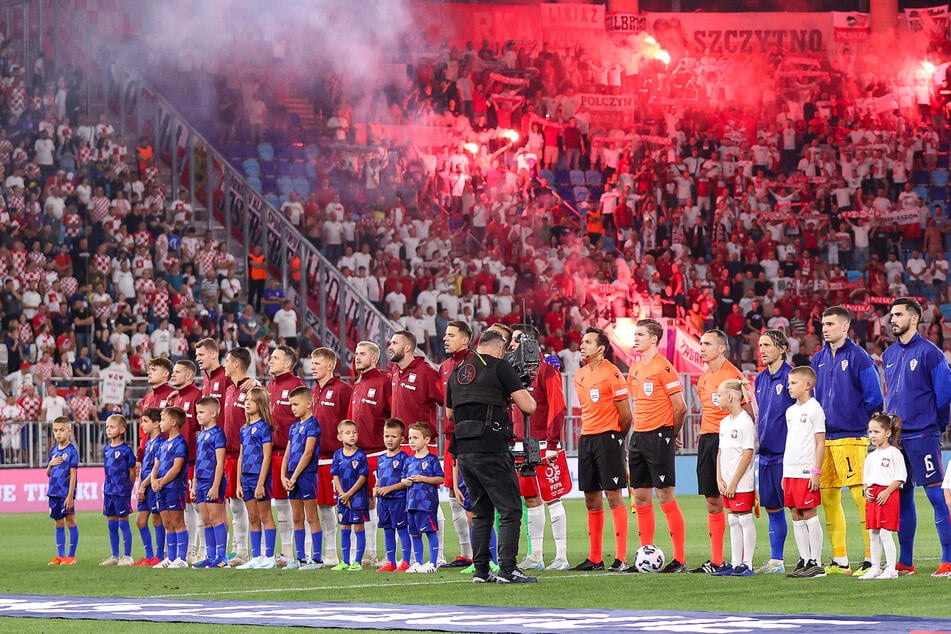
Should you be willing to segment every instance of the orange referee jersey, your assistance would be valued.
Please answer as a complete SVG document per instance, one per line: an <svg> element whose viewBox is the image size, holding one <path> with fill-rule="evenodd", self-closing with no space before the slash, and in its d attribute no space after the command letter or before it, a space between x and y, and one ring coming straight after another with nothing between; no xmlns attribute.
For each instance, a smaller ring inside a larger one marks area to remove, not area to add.
<svg viewBox="0 0 951 634"><path fill-rule="evenodd" d="M633 402L633 427L635 431L643 432L674 425L673 406L669 397L682 391L682 387L678 376L671 363L663 355L657 354L645 365L641 360L632 365L629 374L628 383Z"/></svg>
<svg viewBox="0 0 951 634"><path fill-rule="evenodd" d="M730 361L725 361L719 370L712 373L709 369L699 377L697 389L702 406L701 434L719 433L720 423L729 413L719 407L719 399L716 391L721 383L729 379L745 380L742 374Z"/></svg>
<svg viewBox="0 0 951 634"><path fill-rule="evenodd" d="M587 365L575 372L574 383L581 407L582 435L590 435L613 431L620 431L619 413L615 402L628 399L628 387L621 373L615 365L603 359L596 369Z"/></svg>

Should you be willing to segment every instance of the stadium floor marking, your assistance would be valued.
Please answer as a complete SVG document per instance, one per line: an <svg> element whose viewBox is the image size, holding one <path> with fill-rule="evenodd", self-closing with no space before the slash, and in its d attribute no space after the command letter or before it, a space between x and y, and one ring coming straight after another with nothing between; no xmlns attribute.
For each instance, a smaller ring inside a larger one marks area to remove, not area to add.
<svg viewBox="0 0 951 634"><path fill-rule="evenodd" d="M824 615L756 615L750 614L649 610L515 608L499 606L394 605L390 604L169 600L145 598L62 597L42 595L0 595L0 617L15 617L117 621L237 625L259 625L324 628L396 630L430 630L464 632L590 632L594 631L717 634L783 630L793 633L837 630L842 633L887 632L899 633L951 631L951 619L886 616L853 617Z"/></svg>

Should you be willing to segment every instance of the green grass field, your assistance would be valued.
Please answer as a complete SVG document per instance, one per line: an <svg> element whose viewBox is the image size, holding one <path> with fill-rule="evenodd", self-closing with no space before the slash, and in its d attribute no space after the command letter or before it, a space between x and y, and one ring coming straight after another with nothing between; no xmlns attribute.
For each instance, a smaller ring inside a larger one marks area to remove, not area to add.
<svg viewBox="0 0 951 634"><path fill-rule="evenodd" d="M919 526L916 553L917 575L883 583L866 583L844 576L798 580L772 574L747 578L717 578L695 575L634 575L602 573L541 572L538 585L515 587L471 584L468 578L451 569L428 575L379 574L372 570L355 573L320 571L157 570L134 568L101 568L96 564L109 553L105 518L93 512L78 515L81 532L77 566L66 568L45 565L54 554L52 521L40 514L0 516L0 535L3 541L0 593L204 599L405 603L636 609L669 609L774 613L811 613L857 615L893 614L923 616L948 616L947 608L941 601L920 601L923 596L942 596L951 585L948 580L929 576L939 563L939 548L930 505L919 489ZM704 501L700 496L681 496L680 501L687 520L688 564L698 565L709 557ZM570 500L566 502L569 526L569 557L573 565L587 555L586 521L582 501ZM0 619L0 630L50 631L50 620ZM766 514L757 520L758 538L756 565L769 556ZM124 627L118 623L88 622L69 631L113 631ZM848 547L854 561L864 549L858 529L850 529ZM670 556L671 551L662 513L657 512L659 545ZM790 529L786 551L787 565L797 559ZM636 523L631 517L629 559L636 549ZM451 527L447 526L449 535L446 554L449 559L457 554ZM855 509L845 495L846 514L854 527ZM546 535L546 562L550 560L554 549L550 534ZM605 558L610 559L614 540L607 533ZM135 531L135 558L143 554ZM164 631L177 628L158 624ZM826 542L827 559L832 555ZM729 557L729 535L725 550Z"/></svg>

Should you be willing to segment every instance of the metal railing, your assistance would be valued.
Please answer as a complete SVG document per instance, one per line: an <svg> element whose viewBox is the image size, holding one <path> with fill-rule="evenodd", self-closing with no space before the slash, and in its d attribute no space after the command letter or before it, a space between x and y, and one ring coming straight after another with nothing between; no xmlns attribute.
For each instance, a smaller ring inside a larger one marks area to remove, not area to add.
<svg viewBox="0 0 951 634"><path fill-rule="evenodd" d="M46 468L50 448L55 445L51 422L39 421L7 423L0 425L3 452L0 456L0 468ZM105 431L105 422L92 421L73 424L72 442L79 453L79 466L102 466L102 450L108 443ZM130 420L124 439L135 451L138 446L138 421Z"/></svg>

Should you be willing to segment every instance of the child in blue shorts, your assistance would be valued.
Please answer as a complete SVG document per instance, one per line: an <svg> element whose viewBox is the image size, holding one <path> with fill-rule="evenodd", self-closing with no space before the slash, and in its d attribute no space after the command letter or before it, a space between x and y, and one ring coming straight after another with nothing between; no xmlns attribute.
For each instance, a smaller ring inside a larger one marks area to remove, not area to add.
<svg viewBox="0 0 951 634"><path fill-rule="evenodd" d="M409 427L408 442L414 453L405 463L403 483L407 488L407 516L414 557L414 561L405 572L410 573L435 573L438 554L437 512L439 504L438 493L439 487L444 481L443 469L437 457L430 453L428 446L431 436L429 426L425 423L414 423ZM427 534L430 553L429 561L423 564L423 555L422 534Z"/></svg>
<svg viewBox="0 0 951 634"><path fill-rule="evenodd" d="M133 565L138 567L153 566L164 560L165 542L165 531L158 508L157 495L151 488L151 476L157 453L165 439L159 428L161 413L160 408L146 408L141 414L139 426L141 433L148 438L145 444L139 469L140 484L137 493L137 511L136 522L145 551L145 556ZM150 516L155 533L155 540L154 544L148 525Z"/></svg>
<svg viewBox="0 0 951 634"><path fill-rule="evenodd" d="M339 531L341 538L342 561L331 569L337 571L345 570L354 571L362 570L361 564L366 542L364 524L369 518L369 493L367 485L369 467L366 455L357 445L358 433L356 424L353 420L345 419L338 424L338 439L344 447L335 451L331 471L337 498L337 510ZM351 529L355 534L355 554L351 560Z"/></svg>
<svg viewBox="0 0 951 634"><path fill-rule="evenodd" d="M188 545L188 535L184 517L186 498L186 488L188 447L180 431L186 420L186 412L180 407L166 407L162 412L160 419L160 429L167 439L161 446L157 454L151 477L151 489L157 494L159 510L166 530L167 550L166 557L153 568L187 568L186 557Z"/></svg>
<svg viewBox="0 0 951 634"><path fill-rule="evenodd" d="M312 414L313 394L307 386L300 386L290 391L289 400L292 413L297 420L289 429L287 452L281 466L282 484L287 492L292 511L297 558L287 564L286 569L315 570L323 567L322 555L323 549L322 534L317 506L318 482L318 465L317 452L320 445L320 426ZM304 527L305 517L310 529L313 558L306 554L306 535Z"/></svg>
<svg viewBox="0 0 951 634"><path fill-rule="evenodd" d="M411 546L407 523L406 502L406 488L402 482L405 465L410 456L400 448L405 432L405 424L398 418L390 418L384 422L383 441L387 452L378 458L376 477L376 485L373 490L373 495L377 498L378 526L383 529L387 561L377 572L407 572L411 555ZM398 534L402 549L402 560L397 564L396 557L396 538Z"/></svg>
<svg viewBox="0 0 951 634"><path fill-rule="evenodd" d="M192 497L198 505L204 529L204 536L207 555L205 560L195 563L193 568L227 568L227 513L224 505L227 482L225 471L225 461L226 439L223 429L216 424L220 407L219 399L212 397L205 397L196 402L196 419L201 428L196 441L196 455L192 488Z"/></svg>
<svg viewBox="0 0 951 634"><path fill-rule="evenodd" d="M238 497L243 499L248 512L252 558L246 563L239 565L237 569L273 569L277 567L274 551L276 539L276 530L270 503L272 493L271 462L273 426L268 392L263 387L253 387L246 393L245 408L247 422L241 429L241 445L238 461L238 471L240 475L240 485L237 489ZM261 553L262 528L264 536L264 554Z"/></svg>
<svg viewBox="0 0 951 634"><path fill-rule="evenodd" d="M76 554L79 538L79 530L75 518L75 496L78 468L78 452L70 440L73 425L67 417L58 417L53 422L53 435L56 444L49 451L47 468L48 484L47 494L49 503L50 517L55 523L57 555L47 565L74 565L76 561ZM66 555L66 542L67 528L69 536L69 551Z"/></svg>
<svg viewBox="0 0 951 634"><path fill-rule="evenodd" d="M124 439L127 423L125 416L114 414L106 419L106 434L109 444L103 448L103 461L105 476L103 489L104 501L103 515L108 518L108 530L112 554L101 562L99 566L132 566L134 562L131 556L132 546L132 534L129 522L129 515L131 511L131 494L134 483L136 462L134 453ZM122 536L123 546L123 555L119 557L119 545L120 531Z"/></svg>

